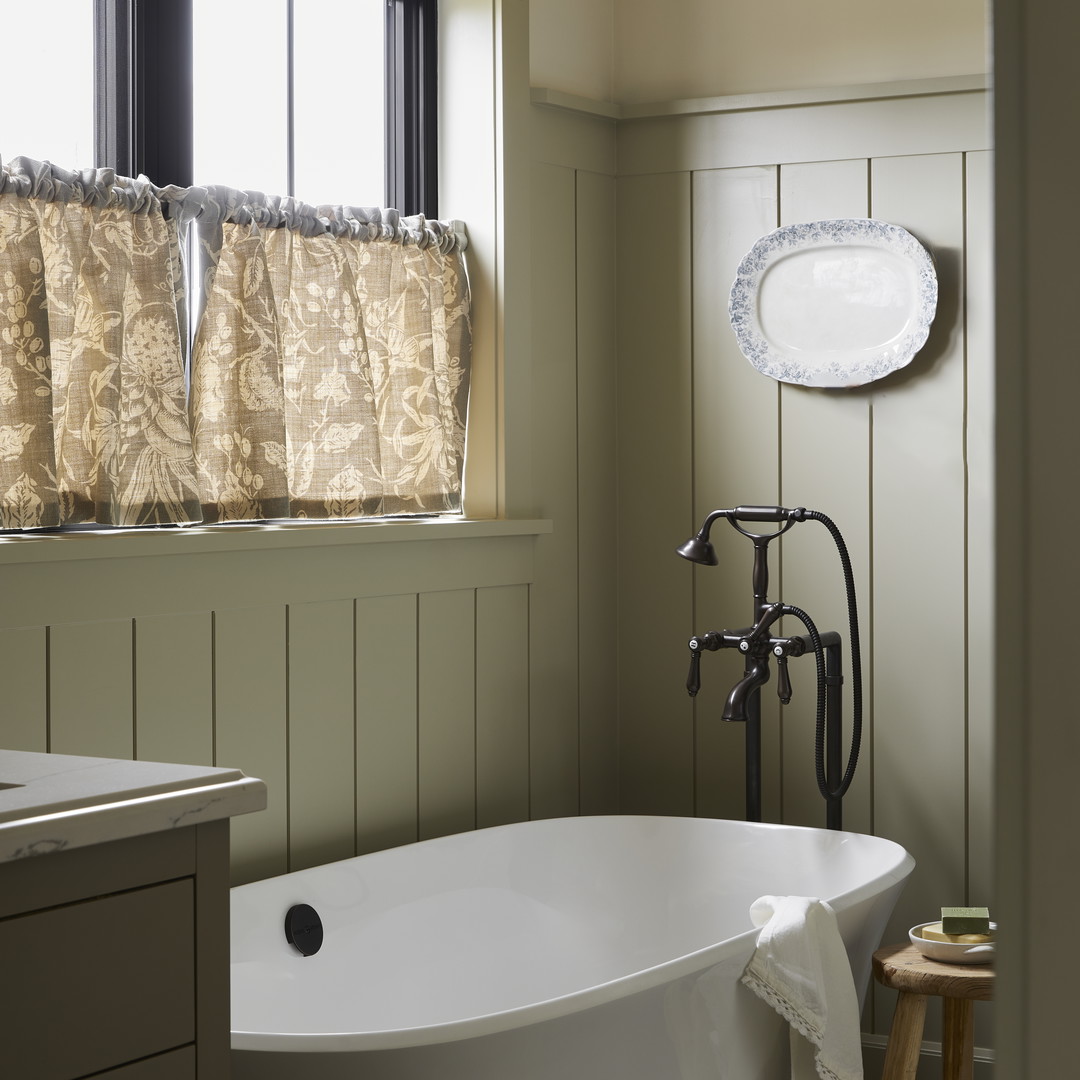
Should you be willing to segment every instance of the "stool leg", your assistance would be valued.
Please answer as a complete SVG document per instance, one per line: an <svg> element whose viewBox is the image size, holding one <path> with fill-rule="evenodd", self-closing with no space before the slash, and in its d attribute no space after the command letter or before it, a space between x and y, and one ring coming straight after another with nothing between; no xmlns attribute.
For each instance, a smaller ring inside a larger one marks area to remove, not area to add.
<svg viewBox="0 0 1080 1080"><path fill-rule="evenodd" d="M926 1009L927 996L901 991L898 998L888 1041L882 1080L914 1080L919 1060Z"/></svg>
<svg viewBox="0 0 1080 1080"><path fill-rule="evenodd" d="M973 1001L956 998L945 998L943 1004L943 1080L973 1080L974 1021Z"/></svg>

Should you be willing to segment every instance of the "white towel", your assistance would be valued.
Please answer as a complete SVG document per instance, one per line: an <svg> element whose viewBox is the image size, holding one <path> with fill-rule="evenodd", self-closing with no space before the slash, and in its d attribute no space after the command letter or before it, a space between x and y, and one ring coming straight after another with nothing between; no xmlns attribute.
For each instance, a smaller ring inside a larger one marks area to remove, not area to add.
<svg viewBox="0 0 1080 1080"><path fill-rule="evenodd" d="M755 951L741 981L782 1015L791 1026L792 1080L812 1080L815 1074L825 1080L863 1080L858 1002L853 977L834 911L826 902L813 898L794 896L762 896L751 905L750 916L755 926L761 927Z"/></svg>

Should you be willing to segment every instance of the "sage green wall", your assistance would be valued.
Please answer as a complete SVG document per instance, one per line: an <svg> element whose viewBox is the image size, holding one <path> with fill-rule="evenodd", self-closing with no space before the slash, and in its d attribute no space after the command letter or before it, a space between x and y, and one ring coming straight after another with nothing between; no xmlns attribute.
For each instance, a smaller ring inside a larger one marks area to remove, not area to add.
<svg viewBox="0 0 1080 1080"><path fill-rule="evenodd" d="M536 662L532 694L535 739L546 741L565 731L565 746L577 733L577 755L563 755L561 766L551 757L551 769L565 771L566 799L543 803L547 813L612 812L618 808L616 763L617 559L612 530L616 517L615 344L613 335L616 271L613 126L587 118L557 124L549 114L533 109L529 118L531 135L532 390L530 395L535 513L554 522L552 534L538 539L531 642Z"/></svg>
<svg viewBox="0 0 1080 1080"><path fill-rule="evenodd" d="M249 880L425 837L529 817L532 800L546 790L547 759L530 745L530 607L539 525L348 526L127 536L66 536L0 544L0 587L4 596L0 667L4 691L0 746L82 755L229 765L267 781L268 809L236 820L232 829L234 881ZM562 732L548 735L546 752L576 756L576 729L568 747L561 746Z"/></svg>
<svg viewBox="0 0 1080 1080"><path fill-rule="evenodd" d="M992 903L991 536L993 365L990 164L985 92L924 93L898 87L896 98L759 110L735 109L616 123L562 109L536 108L534 198L539 199L533 251L534 326L581 310L584 299L557 294L575 245L551 239L576 213L570 172L587 169L585 132L616 132L617 360L612 386L617 406L617 479L619 808L624 812L743 816L743 730L718 720L724 694L740 670L729 655L704 657L702 694L692 703L683 691L690 633L744 624L751 612L749 544L723 528L716 535L721 566L695 569L673 553L713 506L773 501L819 508L839 522L851 549L862 607L866 724L860 768L844 809L846 826L896 839L913 852L919 864L888 932L890 939L949 901ZM932 250L941 292L931 340L907 369L859 391L821 391L780 385L756 373L739 353L726 316L727 293L738 263L755 239L781 224L822 218L873 216L906 226ZM767 687L765 699L765 819L820 826L825 816L813 776L813 669L807 661L792 664L797 698L782 711ZM838 557L824 529L807 524L776 546L772 593L807 609L819 623L847 632ZM892 1000L877 992L867 1016L870 1070L891 1018ZM990 1008L979 1008L978 1044L992 1046ZM584 355L564 339L565 362Z"/></svg>
<svg viewBox="0 0 1080 1080"><path fill-rule="evenodd" d="M862 606L868 723L862 762L845 811L848 826L894 837L913 851L920 864L887 935L900 941L906 927L947 900L993 903L993 345L992 200L988 104L983 93L908 98L791 109L695 111L691 102L618 126L619 673L621 810L742 816L742 733L717 721L723 693L739 672L730 656L703 658L704 691L694 706L682 694L689 633L745 622L750 613L749 546L735 535L719 536L720 568L690 568L670 553L713 506L761 500L818 506L838 520L852 546ZM628 3L611 9L613 52L597 32L591 71L572 72L544 51L557 37L546 23L557 5L534 0L533 86L622 103L956 75L987 70L987 16L980 1L880 11L904 22L885 33L883 18L844 18L844 0L797 11L782 2L739 11L729 5ZM907 226L935 252L943 291L932 340L908 370L863 391L843 393L777 386L753 372L739 354L725 319L726 297L738 260L757 237L780 224L832 216L875 216ZM820 825L823 815L812 772L812 670L792 664L797 698L784 711L766 695L765 798L767 819ZM776 548L773 591L840 629L845 627L839 567L826 533L805 526ZM865 1021L879 1049L891 1015L891 1002L880 992ZM980 1006L977 1043L993 1046L991 1009ZM869 1075L880 1069L880 1054L870 1050ZM672 27L695 25L691 42ZM589 6L594 21L608 9L599 2ZM548 101L590 107L552 93Z"/></svg>
<svg viewBox="0 0 1080 1080"><path fill-rule="evenodd" d="M620 778L622 811L743 816L743 730L718 721L724 695L742 671L736 657L709 654L702 659L703 690L693 703L683 692L690 634L746 624L752 615L751 546L729 528L716 531L720 567L693 568L672 553L713 507L772 502L818 508L835 519L850 545L862 610L866 727L859 773L845 803L846 826L895 839L911 851L918 864L886 935L903 941L906 928L947 903L992 903L990 663L992 438L991 209L985 94L979 92L745 112L709 113L620 124L617 194L620 251L619 294ZM832 391L786 386L760 375L740 355L725 312L737 264L756 239L779 225L826 218L875 216L910 229L934 253L940 301L930 340L908 368L861 390ZM796 699L781 710L770 683L763 695L765 820L824 825L813 769L813 667L806 661L791 663ZM807 609L818 624L847 632L839 559L824 529L805 524L775 546L771 595ZM878 994L871 1030L887 1033L893 1003ZM989 1017L982 1017L978 1042L990 1046Z"/></svg>

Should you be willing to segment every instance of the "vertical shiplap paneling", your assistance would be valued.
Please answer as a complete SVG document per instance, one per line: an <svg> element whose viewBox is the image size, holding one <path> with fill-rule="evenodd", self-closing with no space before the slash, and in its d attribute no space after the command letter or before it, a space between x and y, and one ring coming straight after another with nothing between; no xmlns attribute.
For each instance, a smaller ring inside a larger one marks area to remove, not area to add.
<svg viewBox="0 0 1080 1080"><path fill-rule="evenodd" d="M728 299L740 260L759 237L777 227L776 168L766 167L695 172L693 180L693 384L694 488L693 515L670 521L671 540L662 553L685 583L695 582L693 623L684 623L680 652L684 679L689 654L685 644L691 633L746 627L753 621L752 544L721 520L710 534L721 563L715 567L694 567L675 556L671 549L694 532L711 509L778 501L777 383L755 371L740 353L727 316ZM703 655L701 662L702 689L696 700L696 812L704 816L745 817L745 725L720 721L727 693L744 672L741 657L733 650ZM778 710L771 683L762 691L763 819L778 820L780 804ZM779 551L773 548L770 562L779 568ZM681 678L674 687L683 694Z"/></svg>
<svg viewBox="0 0 1080 1080"><path fill-rule="evenodd" d="M864 731L859 767L843 806L844 828L871 832L870 632L870 427L868 394L862 390L823 390L781 384L781 497L784 505L817 509L833 519L843 535L851 557L860 605L864 696ZM843 639L845 762L846 766L852 722L852 678L846 598L839 556L827 530L818 522L797 525L782 541L783 600L805 609L821 631L837 630ZM813 656L790 661L793 701L782 710L784 821L791 824L824 826L825 804L816 785L815 756L816 681ZM868 163L865 158L787 165L781 168L780 199L781 225L817 220L868 216ZM784 621L785 633L804 634L806 629L792 618Z"/></svg>
<svg viewBox="0 0 1080 1080"><path fill-rule="evenodd" d="M984 151L966 155L966 297L968 533L967 555L968 761L967 903L995 906L993 886L994 862L994 701L993 694L994 582L993 549L994 505L994 400L993 173L992 152ZM992 1005L976 1006L976 1046L992 1046L995 1040Z"/></svg>
<svg viewBox="0 0 1080 1080"><path fill-rule="evenodd" d="M134 755L132 658L132 621L125 619L52 626L49 633L49 667L50 707L49 712L50 752L129 759Z"/></svg>
<svg viewBox="0 0 1080 1080"><path fill-rule="evenodd" d="M684 688L688 652L685 644L692 631L692 577L689 566L673 554L692 521L691 358L691 180L687 173L624 177L617 182L617 209L620 244L618 324L618 520L610 542L619 559L619 608L618 625L621 810L632 813L693 814L694 769L693 712Z"/></svg>
<svg viewBox="0 0 1080 1080"><path fill-rule="evenodd" d="M319 603L291 604L288 610L288 686L290 871L354 856L355 832L354 613L352 600L336 600Z"/></svg>
<svg viewBox="0 0 1080 1080"><path fill-rule="evenodd" d="M966 895L965 572L964 363L962 306L963 204L963 160L960 154L874 160L872 167L872 211L874 216L909 229L934 252L939 280L939 307L929 341L910 366L877 385L873 393L874 795L876 832L904 844L918 862L886 933L887 940L902 940L906 927ZM878 1030L887 1030L889 1008L878 1009Z"/></svg>
<svg viewBox="0 0 1080 1080"><path fill-rule="evenodd" d="M417 596L413 594L358 598L356 605L356 830L358 854L416 841L417 834Z"/></svg>
<svg viewBox="0 0 1080 1080"><path fill-rule="evenodd" d="M0 630L0 687L4 688L0 709L0 747L19 751L47 752L47 651L46 630L43 626Z"/></svg>
<svg viewBox="0 0 1080 1080"><path fill-rule="evenodd" d="M471 589L421 594L419 603L418 712L419 751L418 784L419 835L422 839L469 830L475 827L476 760L475 755L475 593Z"/></svg>
<svg viewBox="0 0 1080 1080"><path fill-rule="evenodd" d="M575 175L572 169L534 163L532 174L532 344L533 488L539 515L553 520L553 532L536 538L535 583L530 606L532 653L530 708L531 817L538 818L578 813L578 662L577 379L575 248Z"/></svg>
<svg viewBox="0 0 1080 1080"><path fill-rule="evenodd" d="M614 338L616 277L615 184L613 177L578 171L577 176L577 392L578 452L577 491L578 507L580 803L582 813L612 813L618 808L617 744L617 657L613 639L617 599L617 563L613 550L613 534L617 515L616 492L616 351Z"/></svg>
<svg viewBox="0 0 1080 1080"><path fill-rule="evenodd" d="M524 820L529 818L529 589L526 585L477 589L476 596L476 826L484 827Z"/></svg>
<svg viewBox="0 0 1080 1080"><path fill-rule="evenodd" d="M214 748L213 715L213 659L212 616L208 611L164 616L138 617L135 622L136 755L143 760L212 765Z"/></svg>
<svg viewBox="0 0 1080 1080"><path fill-rule="evenodd" d="M231 823L232 874L234 884L284 873L288 870L288 755L286 697L286 613L284 607L270 606L221 610L214 613L215 724L215 765L242 769L247 774L264 780L268 790L268 804L264 811L235 818Z"/></svg>

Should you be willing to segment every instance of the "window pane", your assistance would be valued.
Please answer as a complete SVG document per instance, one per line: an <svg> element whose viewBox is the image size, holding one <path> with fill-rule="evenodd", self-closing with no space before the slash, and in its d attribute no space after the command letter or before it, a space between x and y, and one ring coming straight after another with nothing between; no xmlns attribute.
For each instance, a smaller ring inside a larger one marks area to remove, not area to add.
<svg viewBox="0 0 1080 1080"><path fill-rule="evenodd" d="M376 206L385 202L384 41L385 0L304 0L294 5L294 86L295 194L305 202Z"/></svg>
<svg viewBox="0 0 1080 1080"><path fill-rule="evenodd" d="M193 0L193 44L194 184L215 184L279 195L288 193L287 111L288 107L287 0Z"/></svg>
<svg viewBox="0 0 1080 1080"><path fill-rule="evenodd" d="M7 4L4 13L4 77L6 105L0 117L0 157L7 161L19 155L52 162L66 169L94 167L94 4L85 0L52 0L47 4Z"/></svg>

